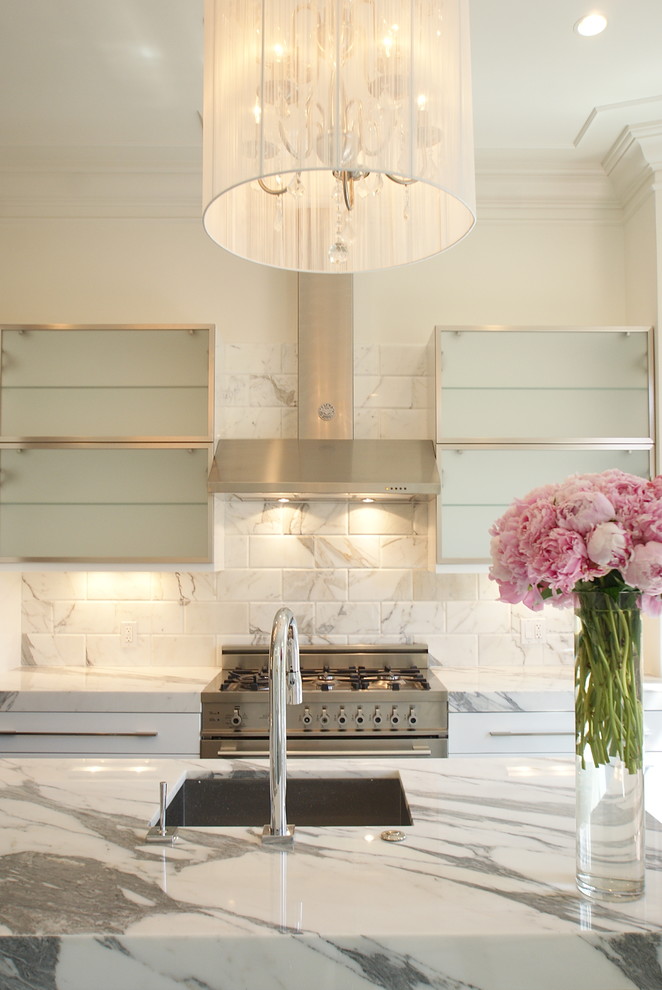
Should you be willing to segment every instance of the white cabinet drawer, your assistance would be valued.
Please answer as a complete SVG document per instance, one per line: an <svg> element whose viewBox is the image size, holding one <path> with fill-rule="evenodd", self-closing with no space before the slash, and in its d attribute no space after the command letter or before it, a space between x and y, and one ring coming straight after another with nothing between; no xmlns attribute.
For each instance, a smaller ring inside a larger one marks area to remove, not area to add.
<svg viewBox="0 0 662 990"><path fill-rule="evenodd" d="M571 754L574 750L574 712L514 713L509 712L487 713L459 713L449 712L449 756L479 754L494 755Z"/></svg>
<svg viewBox="0 0 662 990"><path fill-rule="evenodd" d="M81 755L199 755L200 713L139 713L101 712L88 713L46 712L0 712L0 752L5 754L52 755L76 754Z"/></svg>
<svg viewBox="0 0 662 990"><path fill-rule="evenodd" d="M545 755L571 755L574 751L574 712L556 712L449 713L449 755ZM648 752L662 751L662 711L645 711L645 747Z"/></svg>

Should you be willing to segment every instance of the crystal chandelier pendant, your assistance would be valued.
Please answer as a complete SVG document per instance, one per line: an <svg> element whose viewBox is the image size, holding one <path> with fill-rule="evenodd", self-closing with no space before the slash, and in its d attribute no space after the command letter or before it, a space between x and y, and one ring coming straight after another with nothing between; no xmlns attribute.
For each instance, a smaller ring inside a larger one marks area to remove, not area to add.
<svg viewBox="0 0 662 990"><path fill-rule="evenodd" d="M340 235L331 246L329 249L328 254L329 263L335 266L348 263L349 251L347 244Z"/></svg>
<svg viewBox="0 0 662 990"><path fill-rule="evenodd" d="M411 263L441 252L464 238L476 223L467 0L303 0L205 0L204 110L203 115L203 219L206 232L226 250L259 263L302 272L360 272Z"/></svg>

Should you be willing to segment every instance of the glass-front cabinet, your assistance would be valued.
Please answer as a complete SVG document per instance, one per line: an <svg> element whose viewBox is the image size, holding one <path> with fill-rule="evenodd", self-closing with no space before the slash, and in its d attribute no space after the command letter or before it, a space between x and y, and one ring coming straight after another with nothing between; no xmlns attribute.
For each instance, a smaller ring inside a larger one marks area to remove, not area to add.
<svg viewBox="0 0 662 990"><path fill-rule="evenodd" d="M654 443L653 334L651 327L584 327L538 328L489 326L485 327L437 327L435 331L436 369L436 446L441 478L437 520L437 563L442 564L483 564L489 561L489 528L516 496L523 496L535 486L561 480L571 474L603 471L612 468L647 477L653 470Z"/></svg>
<svg viewBox="0 0 662 990"><path fill-rule="evenodd" d="M0 560L4 562L45 561L84 562L171 562L204 563L211 560L211 522L207 483L213 436L213 327L207 325L163 326L39 326L5 326L0 329L2 357L0 388Z"/></svg>

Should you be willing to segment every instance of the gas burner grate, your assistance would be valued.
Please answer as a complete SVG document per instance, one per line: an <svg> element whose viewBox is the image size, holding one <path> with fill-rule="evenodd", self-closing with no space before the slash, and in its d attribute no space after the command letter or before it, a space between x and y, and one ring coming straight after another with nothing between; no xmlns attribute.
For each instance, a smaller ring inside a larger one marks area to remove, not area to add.
<svg viewBox="0 0 662 990"><path fill-rule="evenodd" d="M260 691L268 691L269 687L268 671L265 669L258 671L250 671L239 669L235 669L228 672L226 678L220 686L221 691L237 690Z"/></svg>
<svg viewBox="0 0 662 990"><path fill-rule="evenodd" d="M414 688L427 691L431 689L429 682L418 667L409 667L405 669L394 668L386 664L382 669L364 669L362 676L363 686L367 689L373 689L396 691Z"/></svg>
<svg viewBox="0 0 662 990"><path fill-rule="evenodd" d="M323 665L322 667L308 668L301 671L303 689L325 692L340 690L360 691L379 690L397 691L402 690L415 689L427 691L431 689L429 682L418 667L394 668L389 665L369 668L361 665L339 668ZM258 670L247 670L243 668L236 668L227 672L227 676L220 686L220 691L269 691L268 669L264 667Z"/></svg>

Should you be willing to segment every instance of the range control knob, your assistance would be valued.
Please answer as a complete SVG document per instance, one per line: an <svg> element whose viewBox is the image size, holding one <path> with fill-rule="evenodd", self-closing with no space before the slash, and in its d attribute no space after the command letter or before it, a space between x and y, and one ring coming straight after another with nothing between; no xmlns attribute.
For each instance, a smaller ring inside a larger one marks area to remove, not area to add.
<svg viewBox="0 0 662 990"><path fill-rule="evenodd" d="M337 717L338 725L342 726L346 725L348 720L343 706L341 706Z"/></svg>
<svg viewBox="0 0 662 990"><path fill-rule="evenodd" d="M416 712L414 706L411 706L409 711L408 720L408 724L413 727L417 724L417 717Z"/></svg>
<svg viewBox="0 0 662 990"><path fill-rule="evenodd" d="M312 718L309 707L305 707L302 719L304 726L310 726L312 723Z"/></svg>
<svg viewBox="0 0 662 990"><path fill-rule="evenodd" d="M319 719L321 725L328 725L330 718L326 707L323 707Z"/></svg>
<svg viewBox="0 0 662 990"><path fill-rule="evenodd" d="M399 717L397 706L393 706L390 719L391 725L395 727L395 726L399 725L400 721L400 715Z"/></svg>
<svg viewBox="0 0 662 990"><path fill-rule="evenodd" d="M381 714L379 706L376 706L373 716L373 723L375 726L379 726L382 724L383 718Z"/></svg>
<svg viewBox="0 0 662 990"><path fill-rule="evenodd" d="M240 726L242 723L242 718L239 707L235 706L233 714L231 718L231 724L234 726Z"/></svg>
<svg viewBox="0 0 662 990"><path fill-rule="evenodd" d="M359 706L357 709L355 716L355 721L356 725L360 726L364 725L365 721L365 717L361 707Z"/></svg>

